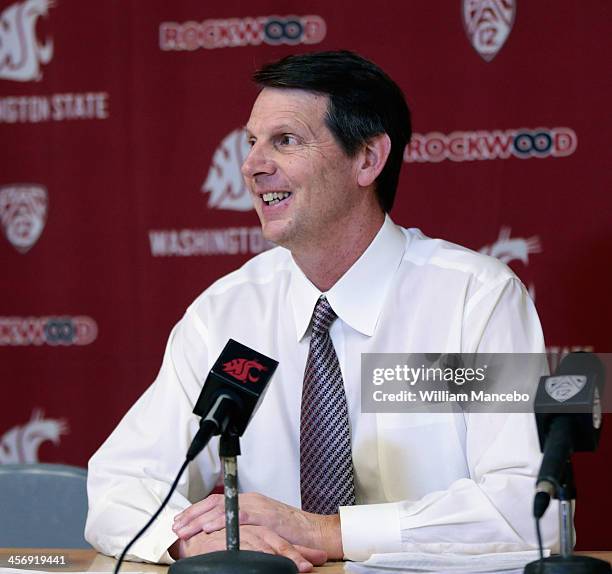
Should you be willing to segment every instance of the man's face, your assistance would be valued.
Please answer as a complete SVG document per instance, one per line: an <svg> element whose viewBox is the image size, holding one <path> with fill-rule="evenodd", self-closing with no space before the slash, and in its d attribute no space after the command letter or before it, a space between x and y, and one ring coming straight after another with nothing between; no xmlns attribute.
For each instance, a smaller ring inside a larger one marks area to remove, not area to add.
<svg viewBox="0 0 612 574"><path fill-rule="evenodd" d="M324 121L329 97L295 89L264 88L255 102L246 129L251 149L242 167L242 172L262 225L263 234L266 239L295 251L326 244L331 247L330 241L341 237L343 225L349 220L351 211L363 192L357 184L357 158L349 158L336 141Z"/></svg>

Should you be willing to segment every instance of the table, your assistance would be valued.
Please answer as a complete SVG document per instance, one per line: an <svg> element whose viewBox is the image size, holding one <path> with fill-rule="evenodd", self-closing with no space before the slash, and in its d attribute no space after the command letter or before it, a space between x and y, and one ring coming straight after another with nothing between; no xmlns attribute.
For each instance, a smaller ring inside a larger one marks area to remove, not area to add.
<svg viewBox="0 0 612 574"><path fill-rule="evenodd" d="M0 567L14 567L6 562L10 555L66 556L67 567L60 567L46 568L40 565L32 565L29 569L48 570L63 572L77 571L90 572L113 572L116 559L100 554L92 549L0 549ZM145 572L149 574L166 574L167 566L136 562L124 562L120 572ZM343 574L344 570L342 561L328 564L314 568L314 573L329 574ZM612 562L612 551L594 552L576 552L578 554L588 555Z"/></svg>
<svg viewBox="0 0 612 574"><path fill-rule="evenodd" d="M12 555L25 556L29 555L36 556L64 556L67 563L65 567L58 566L48 567L33 564L27 567L20 566L19 568L65 572L113 572L116 563L115 559L99 553L92 549L48 549L0 548L0 567L16 568L17 566L7 563L8 557ZM124 561L121 568L121 572L144 572L148 574L166 574L168 566L136 562ZM328 563L328 564L315 568L314 572L324 574L343 574L343 562Z"/></svg>

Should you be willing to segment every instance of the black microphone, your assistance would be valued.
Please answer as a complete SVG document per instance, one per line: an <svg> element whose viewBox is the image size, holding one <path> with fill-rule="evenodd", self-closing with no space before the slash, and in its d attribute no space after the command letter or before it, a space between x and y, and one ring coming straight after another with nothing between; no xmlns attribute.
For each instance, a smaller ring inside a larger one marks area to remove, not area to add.
<svg viewBox="0 0 612 574"><path fill-rule="evenodd" d="M200 427L191 444L186 456L187 460L192 461L206 445L212 436L224 433L230 424L231 431L238 436L242 436L254 411L263 395L268 383L278 366L278 362L230 338L208 375L193 412L201 417Z"/></svg>
<svg viewBox="0 0 612 574"><path fill-rule="evenodd" d="M186 458L166 496L157 510L145 525L124 548L115 566L114 574L118 574L123 561L129 550L156 519L168 502L188 464L195 458L208 443L211 437L229 431L235 436L242 436L250 419L263 395L268 384L279 363L231 339L230 338L208 375L193 412L202 417L199 428L189 448Z"/></svg>
<svg viewBox="0 0 612 574"><path fill-rule="evenodd" d="M589 353L572 353L563 358L553 376L541 377L534 404L540 447L543 457L536 484L536 495L534 501L534 517L541 518L548 507L551 498L557 494L564 481L569 458L573 452L594 451L597 447L602 425L602 409L601 402L605 377L605 367L596 355Z"/></svg>

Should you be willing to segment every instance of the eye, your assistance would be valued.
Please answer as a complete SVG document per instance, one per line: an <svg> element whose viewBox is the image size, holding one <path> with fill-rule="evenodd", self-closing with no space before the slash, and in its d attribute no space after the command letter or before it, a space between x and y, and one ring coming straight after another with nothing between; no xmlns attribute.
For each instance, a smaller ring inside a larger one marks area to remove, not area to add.
<svg viewBox="0 0 612 574"><path fill-rule="evenodd" d="M279 136L278 141L279 145L283 146L292 145L296 145L298 142L298 138L295 136L291 134L283 134Z"/></svg>
<svg viewBox="0 0 612 574"><path fill-rule="evenodd" d="M247 141L248 146L251 148L253 147L256 141L254 137L247 137L246 141Z"/></svg>

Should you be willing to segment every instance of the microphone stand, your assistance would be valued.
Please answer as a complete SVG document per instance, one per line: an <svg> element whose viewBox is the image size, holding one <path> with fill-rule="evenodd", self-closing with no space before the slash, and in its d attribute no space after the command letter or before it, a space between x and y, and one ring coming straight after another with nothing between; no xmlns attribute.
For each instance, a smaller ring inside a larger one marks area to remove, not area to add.
<svg viewBox="0 0 612 574"><path fill-rule="evenodd" d="M180 559L170 566L168 574L297 574L298 570L294 562L283 556L239 549L240 542L239 535L239 507L237 457L240 453L240 441L239 436L235 429L228 427L220 436L219 452L223 467L226 529L226 550Z"/></svg>
<svg viewBox="0 0 612 574"><path fill-rule="evenodd" d="M524 567L524 574L610 574L612 570L608 562L592 557L573 554L574 539L573 518L573 502L576 498L576 490L571 459L568 458L565 464L563 478L555 492L554 498L559 500L559 520L560 554L531 562Z"/></svg>

